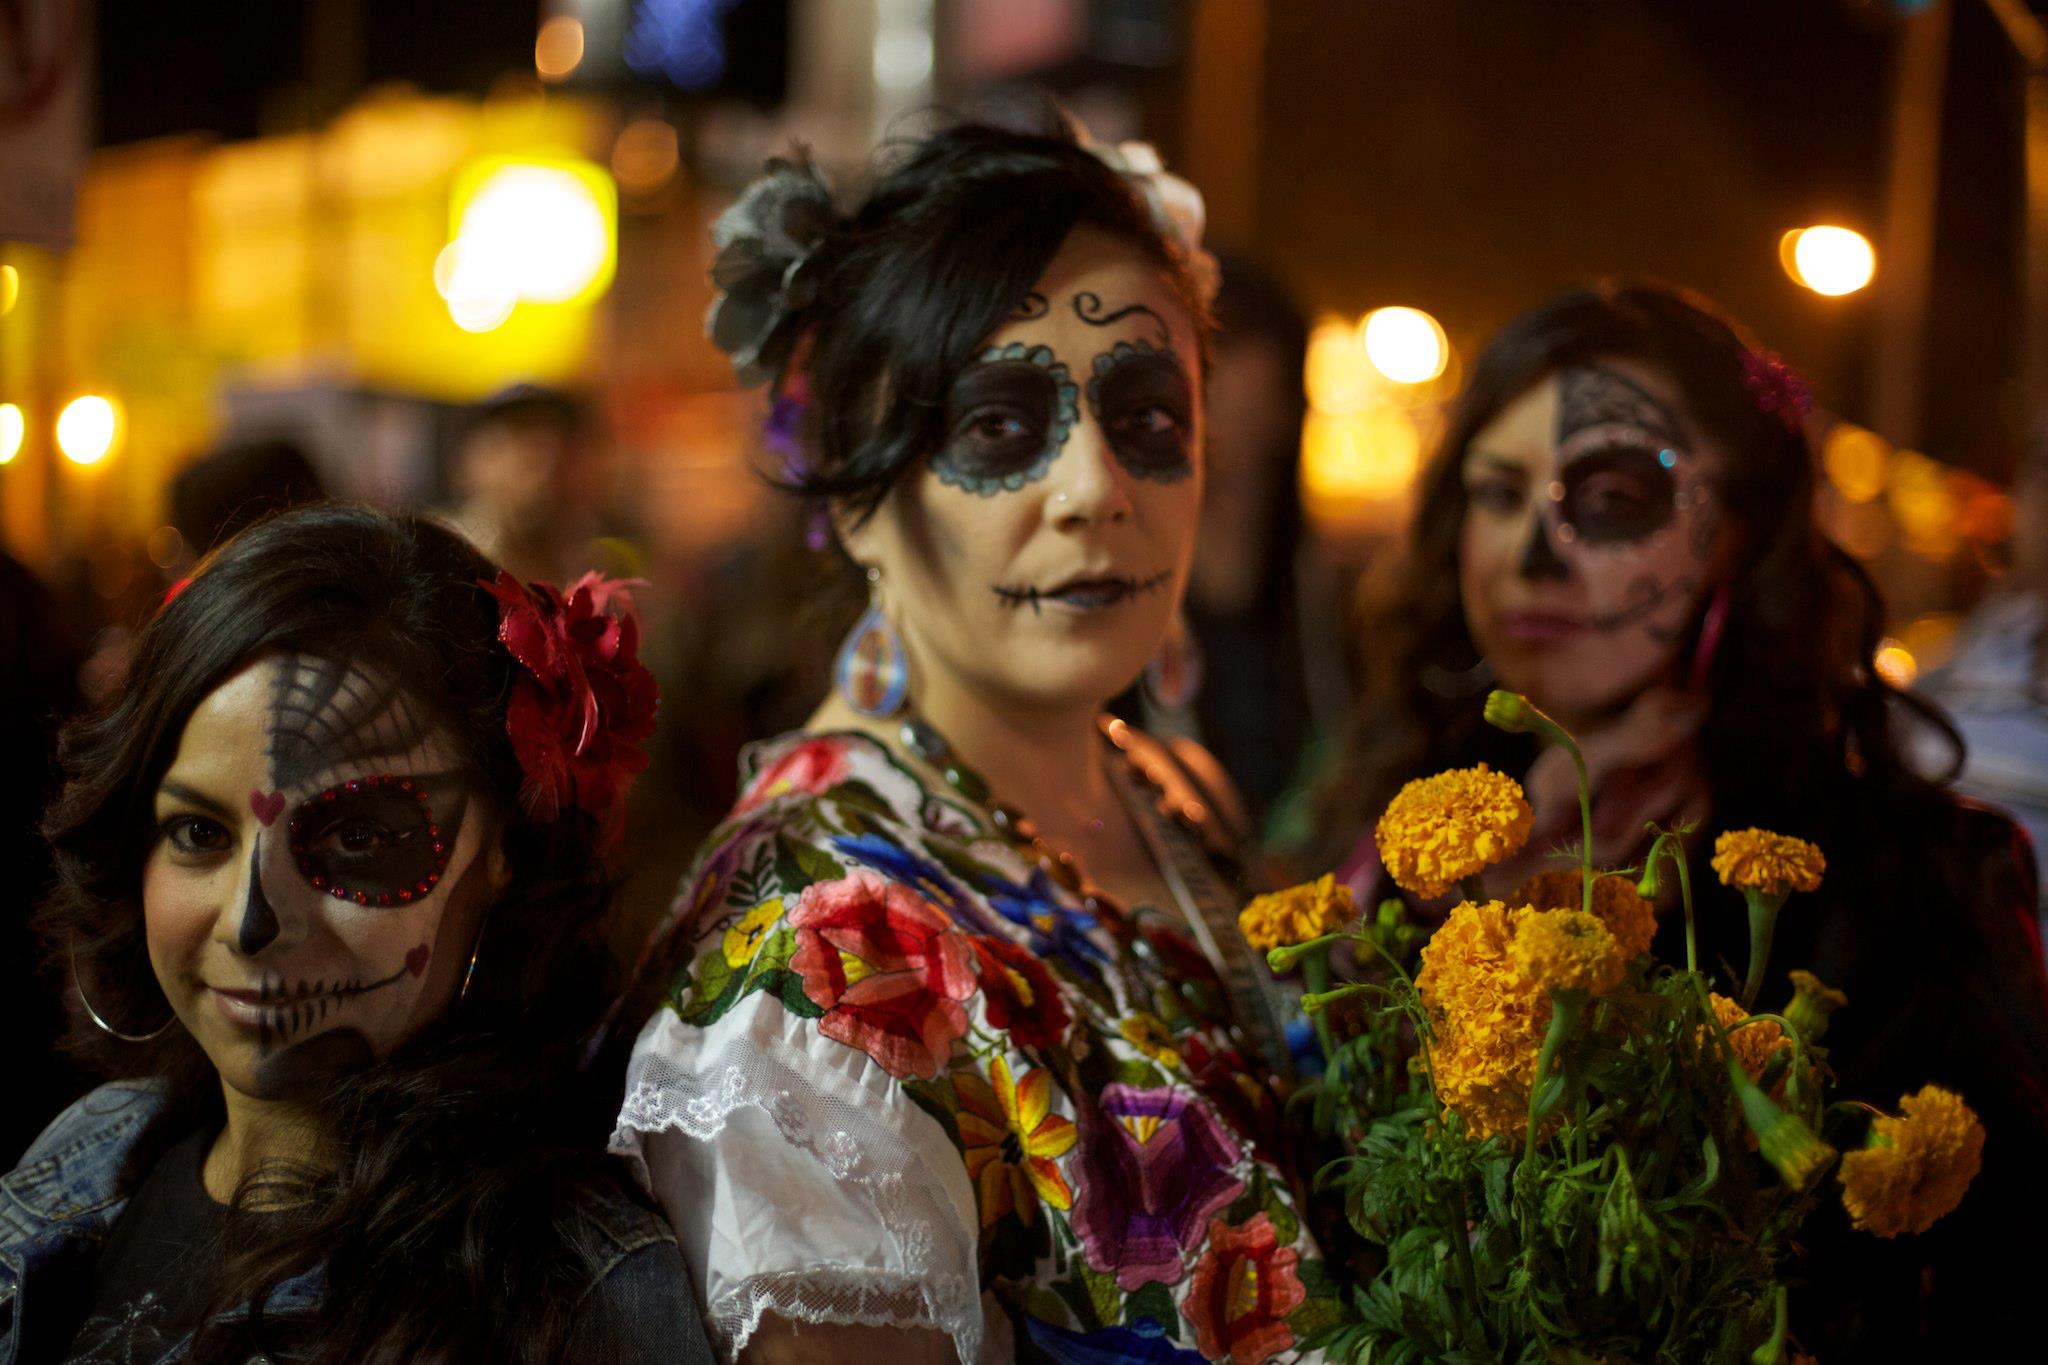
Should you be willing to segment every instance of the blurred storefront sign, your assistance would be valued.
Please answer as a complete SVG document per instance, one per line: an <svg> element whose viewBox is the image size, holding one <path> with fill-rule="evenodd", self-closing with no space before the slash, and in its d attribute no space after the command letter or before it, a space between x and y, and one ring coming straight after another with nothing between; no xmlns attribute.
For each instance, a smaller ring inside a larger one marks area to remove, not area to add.
<svg viewBox="0 0 2048 1365"><path fill-rule="evenodd" d="M0 0L0 238L62 246L72 238L75 199L86 153L90 15L87 0Z"/></svg>

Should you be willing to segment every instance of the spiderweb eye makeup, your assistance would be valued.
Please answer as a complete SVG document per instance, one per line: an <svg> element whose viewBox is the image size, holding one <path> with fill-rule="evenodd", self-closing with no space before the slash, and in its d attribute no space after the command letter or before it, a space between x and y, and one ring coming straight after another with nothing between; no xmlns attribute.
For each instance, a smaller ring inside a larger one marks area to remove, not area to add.
<svg viewBox="0 0 2048 1365"><path fill-rule="evenodd" d="M383 907L408 904L432 893L446 869L451 841L436 820L423 782L411 777L367 776L331 787L301 804L286 830L294 866L315 890L338 900Z"/></svg>
<svg viewBox="0 0 2048 1365"><path fill-rule="evenodd" d="M1187 371L1171 348L1143 341L1120 341L1093 360L1088 394L1091 407L1119 464L1135 477L1163 483L1177 482L1193 473L1192 392Z"/></svg>
<svg viewBox="0 0 2048 1365"><path fill-rule="evenodd" d="M932 457L932 467L942 482L983 497L1020 489L1044 476L1078 420L1078 388L1049 347L1013 342L989 349L957 378L947 398L947 441Z"/></svg>

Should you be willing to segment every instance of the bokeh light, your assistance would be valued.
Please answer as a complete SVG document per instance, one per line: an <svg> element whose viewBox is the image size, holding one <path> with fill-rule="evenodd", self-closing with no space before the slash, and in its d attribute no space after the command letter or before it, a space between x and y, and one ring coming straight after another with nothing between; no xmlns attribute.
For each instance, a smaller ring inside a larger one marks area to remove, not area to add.
<svg viewBox="0 0 2048 1365"><path fill-rule="evenodd" d="M114 402L106 397L88 394L74 399L63 408L57 419L55 433L58 447L66 458L81 466L95 465L113 451L119 433L120 413Z"/></svg>
<svg viewBox="0 0 2048 1365"><path fill-rule="evenodd" d="M1942 559L1954 553L1959 546L1958 503L1948 471L1939 463L1917 452L1897 451L1891 460L1886 501L1909 551L1927 558Z"/></svg>
<svg viewBox="0 0 2048 1365"><path fill-rule="evenodd" d="M26 432L26 420L22 409L14 403L0 403L0 466L9 463L16 458L22 447Z"/></svg>
<svg viewBox="0 0 2048 1365"><path fill-rule="evenodd" d="M18 269L12 265L0 265L0 318L10 313L18 301L20 292L20 277Z"/></svg>
<svg viewBox="0 0 2048 1365"><path fill-rule="evenodd" d="M1875 252L1870 242L1860 233L1842 226L1822 225L1787 232L1780 242L1781 261L1792 278L1812 291L1829 297L1854 293L1869 284L1875 273Z"/></svg>
<svg viewBox="0 0 2048 1365"><path fill-rule="evenodd" d="M536 38L534 59L536 71L543 81L559 82L571 75L581 63L585 50L584 28L579 19L569 16L557 16L547 20L541 25Z"/></svg>
<svg viewBox="0 0 2048 1365"><path fill-rule="evenodd" d="M1366 315L1360 330L1366 355L1373 367L1384 377L1396 383L1410 385L1426 383L1442 375L1449 361L1449 344L1442 327L1430 314L1410 307L1382 307Z"/></svg>
<svg viewBox="0 0 2048 1365"><path fill-rule="evenodd" d="M615 139L610 160L611 170L621 190L632 195L648 195L663 188L673 179L679 163L679 150L676 128L663 118L650 116L637 119L626 125Z"/></svg>
<svg viewBox="0 0 2048 1365"><path fill-rule="evenodd" d="M1358 412L1338 414L1311 412L1304 424L1301 479L1303 493L1312 505L1331 507L1390 501L1406 493L1421 465L1422 435L1412 415L1396 406L1379 406Z"/></svg>
<svg viewBox="0 0 2048 1365"><path fill-rule="evenodd" d="M1888 637L1881 640L1873 659L1873 665L1877 673L1895 688L1908 688L1918 676L1919 666L1912 652L1896 639Z"/></svg>
<svg viewBox="0 0 2048 1365"><path fill-rule="evenodd" d="M615 185L603 169L584 161L523 161L499 158L473 165L457 183L455 236L435 260L434 282L457 325L471 332L487 332L504 323L519 302L566 303L592 299L609 284L615 263L617 207Z"/></svg>
<svg viewBox="0 0 2048 1365"><path fill-rule="evenodd" d="M1885 491L1891 446L1877 433L1844 421L1831 428L1823 445L1822 456L1823 467L1830 481L1843 496L1853 502L1870 502Z"/></svg>
<svg viewBox="0 0 2048 1365"><path fill-rule="evenodd" d="M1318 412L1332 415L1359 411L1372 398L1374 375L1357 325L1338 319L1326 319L1312 328L1306 354L1304 381L1309 403Z"/></svg>

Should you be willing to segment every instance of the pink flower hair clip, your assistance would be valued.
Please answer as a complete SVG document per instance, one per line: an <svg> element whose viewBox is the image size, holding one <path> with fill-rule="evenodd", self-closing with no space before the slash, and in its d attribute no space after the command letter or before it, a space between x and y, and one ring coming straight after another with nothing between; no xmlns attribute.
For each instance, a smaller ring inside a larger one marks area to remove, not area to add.
<svg viewBox="0 0 2048 1365"><path fill-rule="evenodd" d="M1776 352L1748 350L1743 355L1744 379L1760 409L1779 418L1789 432L1796 434L1802 430L1804 420L1813 409L1814 397L1810 384Z"/></svg>

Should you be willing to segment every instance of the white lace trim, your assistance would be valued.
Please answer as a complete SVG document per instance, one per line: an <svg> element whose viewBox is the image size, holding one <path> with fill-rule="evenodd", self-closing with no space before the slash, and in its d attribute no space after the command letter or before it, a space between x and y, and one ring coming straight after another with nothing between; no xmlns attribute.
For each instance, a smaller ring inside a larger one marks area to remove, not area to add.
<svg viewBox="0 0 2048 1365"><path fill-rule="evenodd" d="M834 1182L859 1192L902 1271L829 1263L740 1275L729 1285L714 1286L704 1274L708 1327L726 1358L737 1358L767 1310L805 1322L937 1330L953 1340L963 1365L977 1365L985 1334L972 1229L964 1228L914 1138L799 1075L788 1063L805 1054L735 1028L751 1013L755 1023L805 1023L781 1014L780 1002L746 1002L714 1027L716 1041L664 1010L644 1030L629 1067L628 1089L610 1148L631 1163L642 1183L654 1188L642 1140L672 1130L704 1143L715 1142L734 1113L749 1106L765 1114L788 1145L815 1158ZM957 1155L932 1124L949 1164L958 1167Z"/></svg>

